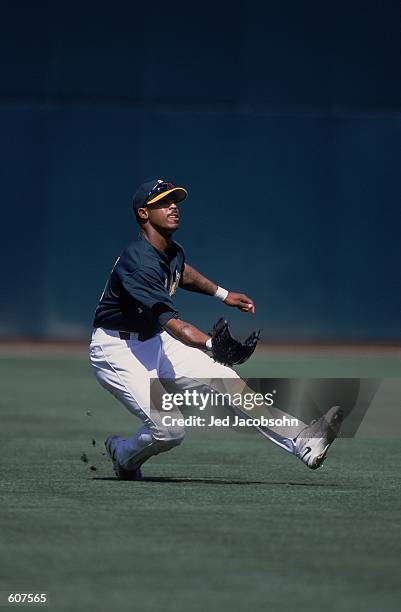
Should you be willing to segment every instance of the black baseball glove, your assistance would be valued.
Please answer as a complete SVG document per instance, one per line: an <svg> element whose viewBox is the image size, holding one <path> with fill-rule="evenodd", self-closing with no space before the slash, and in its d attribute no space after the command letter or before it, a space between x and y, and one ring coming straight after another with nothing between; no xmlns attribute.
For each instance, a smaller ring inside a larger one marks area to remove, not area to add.
<svg viewBox="0 0 401 612"><path fill-rule="evenodd" d="M214 360L225 365L231 366L243 363L250 358L256 347L260 334L260 330L251 334L243 343L235 339L231 334L228 322L224 318L220 318L215 324L211 336L211 352Z"/></svg>

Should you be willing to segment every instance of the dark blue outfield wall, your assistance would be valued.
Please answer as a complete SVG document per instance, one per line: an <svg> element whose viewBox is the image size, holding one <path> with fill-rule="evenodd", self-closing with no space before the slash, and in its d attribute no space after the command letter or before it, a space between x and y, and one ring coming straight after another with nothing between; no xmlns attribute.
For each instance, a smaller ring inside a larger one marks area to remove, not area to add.
<svg viewBox="0 0 401 612"><path fill-rule="evenodd" d="M169 5L168 13L134 3L20 3L6 8L0 37L4 64L0 88L0 108L2 199L2 275L0 335L78 338L89 335L93 310L116 256L137 231L130 207L131 196L138 182L160 177L187 184L191 195L182 207L183 226L176 236L186 250L188 262L227 288L244 291L257 301L256 321L224 308L216 300L180 291L175 295L181 317L208 330L216 316L226 313L241 333L262 326L264 340L401 340L400 238L401 156L400 2L293 2L220 5L211 12L207 6Z"/></svg>

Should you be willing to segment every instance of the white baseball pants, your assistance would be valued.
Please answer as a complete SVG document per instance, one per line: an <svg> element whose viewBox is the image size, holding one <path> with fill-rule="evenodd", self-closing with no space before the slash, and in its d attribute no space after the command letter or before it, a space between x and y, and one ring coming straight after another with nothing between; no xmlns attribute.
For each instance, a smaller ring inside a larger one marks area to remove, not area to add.
<svg viewBox="0 0 401 612"><path fill-rule="evenodd" d="M116 450L118 462L127 470L134 470L151 456L168 450L181 443L185 434L185 428L180 426L164 426L163 419L166 413L152 403L150 396L150 382L155 379L168 379L174 382L175 390L184 390L199 385L204 386L204 379L240 379L237 373L230 368L216 362L204 352L195 348L188 347L165 331L141 343L132 333L130 341L120 339L119 332L96 327L93 333L90 348L90 361L96 377L100 384L115 396L127 409L142 420L143 426L131 437L119 443ZM293 452L293 446L290 439L271 431L268 437L274 442L289 452ZM182 416L178 408L174 408L167 413L177 418Z"/></svg>

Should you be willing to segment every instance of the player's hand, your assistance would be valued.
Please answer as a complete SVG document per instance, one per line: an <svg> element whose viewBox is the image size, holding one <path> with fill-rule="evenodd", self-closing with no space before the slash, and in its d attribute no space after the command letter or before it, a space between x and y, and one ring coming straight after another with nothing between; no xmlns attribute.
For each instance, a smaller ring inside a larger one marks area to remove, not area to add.
<svg viewBox="0 0 401 612"><path fill-rule="evenodd" d="M255 313L255 306L253 300L252 300L244 294L233 292L229 292L224 302L230 306L239 308L243 312L249 312L253 314Z"/></svg>

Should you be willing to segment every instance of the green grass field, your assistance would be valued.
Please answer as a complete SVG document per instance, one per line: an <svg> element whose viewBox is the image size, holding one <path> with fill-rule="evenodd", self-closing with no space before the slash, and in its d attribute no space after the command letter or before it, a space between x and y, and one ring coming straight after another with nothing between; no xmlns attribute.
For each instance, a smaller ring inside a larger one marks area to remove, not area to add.
<svg viewBox="0 0 401 612"><path fill-rule="evenodd" d="M124 610L191 612L207 610L342 611L399 611L401 551L400 476L401 458L398 378L386 382L380 389L355 439L336 442L323 469L309 472L300 462L258 436L222 430L190 434L182 446L147 463L144 482L117 482L101 445L108 433L130 434L139 423L97 384L83 355L3 355L0 359L1 391L1 465L0 590L50 593L50 610ZM246 375L275 377L300 376L356 376L401 377L399 355L307 354L297 351L256 357L243 371ZM85 451L88 464L80 459Z"/></svg>

